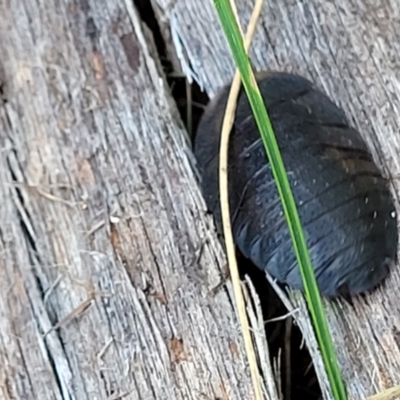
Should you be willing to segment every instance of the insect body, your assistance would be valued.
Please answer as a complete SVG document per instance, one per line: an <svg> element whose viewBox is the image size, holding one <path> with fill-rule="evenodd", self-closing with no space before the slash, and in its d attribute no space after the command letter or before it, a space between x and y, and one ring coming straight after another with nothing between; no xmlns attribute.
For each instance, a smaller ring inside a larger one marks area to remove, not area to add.
<svg viewBox="0 0 400 400"><path fill-rule="evenodd" d="M329 297L345 294L354 295L374 288L387 275L390 264L396 257L398 233L394 206L387 180L382 176L359 133L350 126L343 111L309 81L299 76L285 73L263 73L258 75L258 82L277 140L300 216L316 277L322 294ZM238 249L258 267L269 272L279 282L297 289L303 289L301 277L277 189L261 138L246 96L243 91L238 100L235 121L230 138L228 165L228 181L233 235ZM196 134L195 151L202 179L202 189L208 207L214 216L217 226L221 230L221 219L219 197L219 153L220 135L229 89L227 85L207 107Z"/></svg>

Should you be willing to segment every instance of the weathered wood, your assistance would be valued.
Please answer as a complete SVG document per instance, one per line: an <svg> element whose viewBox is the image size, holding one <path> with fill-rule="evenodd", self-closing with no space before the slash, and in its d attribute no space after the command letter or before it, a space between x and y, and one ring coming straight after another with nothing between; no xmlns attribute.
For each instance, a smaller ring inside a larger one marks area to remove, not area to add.
<svg viewBox="0 0 400 400"><path fill-rule="evenodd" d="M272 69L298 73L316 82L346 113L354 125L363 135L386 176L393 179L392 189L398 200L400 185L398 178L400 168L400 141L398 133L400 128L400 97L398 72L400 68L400 57L398 32L400 28L400 4L393 0L378 1L369 0L365 1L315 0L304 2L296 0L265 1L263 12L250 54L256 69ZM400 382L400 304L398 300L398 292L400 285L400 273L397 265L384 285L366 297L355 298L353 306L342 300L326 303L330 327L333 334L343 376L351 399L361 399ZM153 0L154 7L165 31L169 25L182 69L189 78L195 80L212 97L222 85L230 81L234 71L234 65L222 33L212 1L182 0L175 1ZM282 292L282 296L289 308L299 309L295 316L312 353L325 399L331 398L326 379L303 299L295 292L288 299ZM253 3L246 0L237 0L242 26L247 26Z"/></svg>
<svg viewBox="0 0 400 400"><path fill-rule="evenodd" d="M0 107L0 216L0 398L5 399L169 399L243 399L252 397L252 388L230 284L224 289L210 293L224 278L226 260L212 229L192 166L193 158L184 129L169 94L151 43L130 1L22 1L2 2L0 6L1 102ZM257 337L268 382L265 387L266 399L278 399L264 337L260 333ZM252 313L253 327L261 331L260 313Z"/></svg>

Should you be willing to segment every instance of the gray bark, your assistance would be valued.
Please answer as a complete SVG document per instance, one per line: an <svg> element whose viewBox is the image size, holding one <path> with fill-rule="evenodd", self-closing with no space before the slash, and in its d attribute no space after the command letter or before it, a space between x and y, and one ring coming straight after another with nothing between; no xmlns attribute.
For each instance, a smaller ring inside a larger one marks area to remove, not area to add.
<svg viewBox="0 0 400 400"><path fill-rule="evenodd" d="M0 6L1 101L0 108L0 219L0 399L169 399L243 399L252 397L252 388L230 283L223 289L210 293L225 277L226 263L197 184L193 158L186 134L170 96L151 43L130 0L78 1L4 1ZM268 399L278 399L265 340L260 332L257 339L267 381L264 389ZM260 313L254 310L252 317L254 330L261 331Z"/></svg>

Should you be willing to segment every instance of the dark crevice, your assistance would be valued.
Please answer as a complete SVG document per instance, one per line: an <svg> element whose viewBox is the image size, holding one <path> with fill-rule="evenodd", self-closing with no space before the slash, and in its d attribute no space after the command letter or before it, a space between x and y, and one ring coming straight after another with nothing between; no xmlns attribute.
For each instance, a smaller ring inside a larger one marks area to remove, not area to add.
<svg viewBox="0 0 400 400"><path fill-rule="evenodd" d="M33 266L40 262L35 241L35 240L25 222L23 217L17 209L17 214L19 218L19 223L27 244L28 250L29 264ZM46 350L48 360L52 369L54 378L59 391L60 396L62 396L63 400L71 400L71 397L66 398L63 396L64 392L62 388L63 387L51 350L47 347L47 342L44 338L43 343ZM15 184L14 189L20 205L24 208L26 216L31 222L28 209L25 206L23 197L20 189ZM35 282L39 293L43 301L46 293L45 292L39 278L35 275L34 276ZM9 159L7 161L12 182L16 184L20 183L17 178ZM17 153L13 151L15 159L18 163ZM35 314L35 308L31 302L31 307L34 314ZM61 338L59 336L59 341L62 347L63 346ZM50 322L54 325L54 320ZM49 314L49 318L51 321L50 312ZM31 377L29 373L27 377ZM42 332L43 335L46 332ZM23 354L22 350L20 354Z"/></svg>
<svg viewBox="0 0 400 400"><path fill-rule="evenodd" d="M152 32L154 39L158 56L163 66L165 74L169 74L173 71L173 67L171 62L168 58L165 42L162 36L161 31L159 26L151 4L151 1L147 0L133 0L142 22L146 24L148 28Z"/></svg>
<svg viewBox="0 0 400 400"><path fill-rule="evenodd" d="M197 128L204 105L208 103L209 98L200 88L195 82L189 85L185 76L181 75L178 71L174 71L173 63L169 58L165 41L162 35L161 30L152 6L151 1L147 0L133 0L134 3L141 19L152 32L157 52L172 95L175 101L180 115L186 127L191 133L193 140L193 135ZM191 99L187 99L189 94Z"/></svg>
<svg viewBox="0 0 400 400"><path fill-rule="evenodd" d="M103 386L106 393L107 397L111 397L113 396L115 392L114 389L110 388L110 383L107 379L102 370L100 368L99 375L100 379L103 383Z"/></svg>
<svg viewBox="0 0 400 400"><path fill-rule="evenodd" d="M263 271L257 268L252 262L241 255L238 250L238 262L241 278L244 279L245 275L249 276L255 288L260 300L268 343L271 360L275 359L279 359L281 363L280 374L281 372L281 390L283 394L283 399L288 400L295 400L305 397L311 400L318 400L321 396L321 392L309 352L305 345L301 348L304 338L299 328L292 322L291 330L289 337L286 333L286 329L287 319L268 323L267 321L286 315L288 311L275 291L268 282ZM290 390L286 389L290 381ZM289 369L290 375L286 374ZM291 350L286 354L287 349Z"/></svg>
<svg viewBox="0 0 400 400"><path fill-rule="evenodd" d="M22 215L18 213L20 225L28 244L30 249L35 253L37 252L35 241L30 232L26 224ZM17 177L14 172L13 168L9 160L7 160L12 182L15 183L14 190L21 205L25 210L27 218L29 218L29 214L28 210L24 207L24 200L20 190L17 185L19 184ZM15 160L18 160L17 155L15 150L11 150L14 154Z"/></svg>
<svg viewBox="0 0 400 400"><path fill-rule="evenodd" d="M278 358L280 351L282 390L285 400L293 400L305 397L310 400L316 400L321 398L321 392L309 352L305 345L301 348L303 341L303 337L299 328L293 322L287 336L287 319L281 321L266 323L265 327L270 351L271 361ZM192 142L205 106L209 100L207 95L195 83L190 86L190 99L188 99L188 89L185 77L175 76L172 61L168 59L167 47L155 14L150 0L133 0L142 20L152 32L158 54L172 94L182 119L187 129L191 131ZM267 280L264 273L238 252L237 256L240 273L242 280L247 275L252 281L261 302L264 322L287 314L287 310L278 296ZM191 107L191 122L187 119L188 103ZM298 93L298 97L307 94L308 90ZM225 284L221 286L221 290L226 290ZM290 377L287 376L286 370L290 370ZM284 349L290 349L286 355ZM289 365L284 361L289 358ZM286 387L290 384L290 390Z"/></svg>
<svg viewBox="0 0 400 400"><path fill-rule="evenodd" d="M2 80L1 69L1 64L0 66L0 105L4 105L8 103L6 92L6 85L5 81Z"/></svg>
<svg viewBox="0 0 400 400"><path fill-rule="evenodd" d="M48 360L51 368L54 373L54 378L60 394L63 400L72 400L72 398L69 393L67 393L67 397L64 397L64 392L62 388L63 385L60 378L58 373L57 370L56 364L51 351L48 347L46 338L43 342L44 345L46 350ZM57 334L58 338L59 342L64 354L66 354L66 351L63 342L57 331L56 336ZM70 368L68 356L64 358L66 359ZM71 367L70 370L72 371Z"/></svg>

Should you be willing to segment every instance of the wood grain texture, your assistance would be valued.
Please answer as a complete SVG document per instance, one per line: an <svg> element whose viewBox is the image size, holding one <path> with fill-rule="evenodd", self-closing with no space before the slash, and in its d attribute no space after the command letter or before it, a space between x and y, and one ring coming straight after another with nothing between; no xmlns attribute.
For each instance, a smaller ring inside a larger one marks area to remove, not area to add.
<svg viewBox="0 0 400 400"><path fill-rule="evenodd" d="M399 77L400 63L400 7L397 1L354 0L343 2L338 0L320 1L283 0L265 2L262 16L250 53L253 64L257 70L264 69L280 70L300 74L312 80L344 110L352 123L364 137L384 175L392 180L392 189L396 199L396 207L399 211L400 135L400 81ZM351 399L363 399L367 396L400 383L400 305L398 298L400 283L399 265L395 265L384 285L366 297L356 297L352 306L345 301L325 302L343 376ZM185 0L153 0L154 7L162 23L169 26L182 69L189 78L196 81L211 97L233 77L234 65L211 0L202 2ZM302 330L312 354L325 399L331 398L321 360L302 297L293 292L289 297L281 293L289 309L296 309L295 318ZM252 1L237 0L242 26L246 26L251 15Z"/></svg>
<svg viewBox="0 0 400 400"><path fill-rule="evenodd" d="M224 255L212 229L197 182L192 155L184 129L171 99L150 39L140 21L131 1L5 1L0 4L0 83L1 93L0 116L0 315L0 399L136 399L251 399L252 389L230 283L214 294L209 294L223 279L226 267ZM253 309L252 318L267 381L265 389L267 399L278 399L259 312Z"/></svg>

